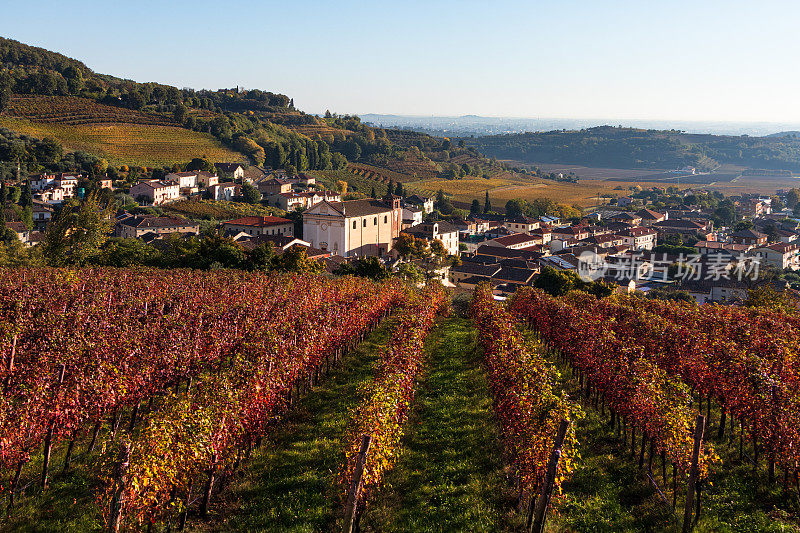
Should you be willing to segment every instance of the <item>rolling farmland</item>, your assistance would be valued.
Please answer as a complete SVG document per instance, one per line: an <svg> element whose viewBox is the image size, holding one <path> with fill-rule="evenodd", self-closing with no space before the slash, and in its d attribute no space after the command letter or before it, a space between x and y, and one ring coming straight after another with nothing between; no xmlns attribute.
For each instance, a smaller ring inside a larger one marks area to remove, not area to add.
<svg viewBox="0 0 800 533"><path fill-rule="evenodd" d="M476 198L482 201L487 190L494 205L501 206L508 200L516 198L530 200L536 198L549 198L557 202L584 207L598 204L598 196L605 194L622 197L627 192L617 187L625 189L633 185L649 187L662 184L649 182L629 181L579 180L577 184L536 178L524 177L508 172L489 179L472 177L455 180L434 179L430 180L422 180L409 184L409 188L416 189L434 195L440 188L456 202L469 203Z"/></svg>

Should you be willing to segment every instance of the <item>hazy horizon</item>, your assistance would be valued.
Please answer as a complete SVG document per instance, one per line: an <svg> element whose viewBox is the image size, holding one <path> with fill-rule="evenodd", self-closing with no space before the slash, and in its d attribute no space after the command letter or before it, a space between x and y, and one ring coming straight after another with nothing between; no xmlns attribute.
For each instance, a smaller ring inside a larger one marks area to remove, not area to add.
<svg viewBox="0 0 800 533"><path fill-rule="evenodd" d="M721 135L739 135L762 136L783 132L800 130L800 122L724 121L694 121L651 119L579 118L551 117L500 117L480 116L471 114L458 116L412 115L369 113L358 114L364 122L390 127L410 128L432 134L460 136L549 131L564 129L581 129L598 126L618 126L649 129L674 129L691 133L705 133Z"/></svg>
<svg viewBox="0 0 800 533"><path fill-rule="evenodd" d="M795 93L800 84L800 71L792 67L800 47L794 37L795 21L800 20L800 3L787 0L690 2L646 3L619 0L601 3L582 0L567 3L504 1L489 3L465 1L382 3L298 1L293 3L232 1L223 6L207 1L158 3L148 0L133 4L113 4L92 0L64 4L46 0L38 3L10 3L0 24L1 35L80 59L95 71L144 82L153 81L197 89L241 86L283 93L293 98L298 108L312 112L365 113L425 116L561 117L568 120L595 117L605 120L710 121L800 123L800 112Z"/></svg>

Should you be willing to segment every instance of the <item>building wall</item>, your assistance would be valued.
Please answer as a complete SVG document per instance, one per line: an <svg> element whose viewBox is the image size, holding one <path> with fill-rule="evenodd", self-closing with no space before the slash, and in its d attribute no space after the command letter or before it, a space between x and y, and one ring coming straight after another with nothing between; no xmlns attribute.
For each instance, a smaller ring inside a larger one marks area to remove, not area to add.
<svg viewBox="0 0 800 533"><path fill-rule="evenodd" d="M176 233L199 233L199 225L179 226L151 227L135 227L123 224L120 224L119 235L124 238L137 238L147 233L167 234Z"/></svg>
<svg viewBox="0 0 800 533"><path fill-rule="evenodd" d="M236 225L227 223L223 223L222 226L224 230L230 230L236 232L244 232L250 235L279 235L294 236L294 224L292 223L263 227L259 227L246 225Z"/></svg>

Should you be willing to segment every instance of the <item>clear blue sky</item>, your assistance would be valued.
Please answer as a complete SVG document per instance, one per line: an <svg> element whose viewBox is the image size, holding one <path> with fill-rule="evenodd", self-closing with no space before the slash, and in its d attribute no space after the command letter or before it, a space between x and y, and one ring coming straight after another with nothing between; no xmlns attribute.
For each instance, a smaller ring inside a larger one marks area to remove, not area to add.
<svg viewBox="0 0 800 533"><path fill-rule="evenodd" d="M459 115L464 114L537 117L626 118L800 122L800 39L797 28L800 17L800 2L793 0L660 0L399 1L395 2L286 0L281 2L159 1L47 1L9 2L1 8L0 35L80 58L94 70L140 81L159 81L179 86L214 89L239 85L285 93L303 110L317 112Z"/></svg>

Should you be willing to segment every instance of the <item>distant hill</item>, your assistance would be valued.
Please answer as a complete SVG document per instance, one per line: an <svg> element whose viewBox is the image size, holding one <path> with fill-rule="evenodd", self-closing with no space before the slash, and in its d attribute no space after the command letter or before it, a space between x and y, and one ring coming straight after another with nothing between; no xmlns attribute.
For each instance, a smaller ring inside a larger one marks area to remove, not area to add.
<svg viewBox="0 0 800 533"><path fill-rule="evenodd" d="M767 135L767 137L776 137L780 138L781 137L800 138L800 131L786 131L777 133Z"/></svg>
<svg viewBox="0 0 800 533"><path fill-rule="evenodd" d="M789 137L773 137L724 136L703 134L690 134L673 130L650 130L603 126L579 130L497 135L463 139L468 145L489 156L501 159L510 159L530 163L559 163L620 168L646 168L671 169L690 165L702 170L710 170L721 164L732 164L756 168L800 171L800 140Z"/></svg>

